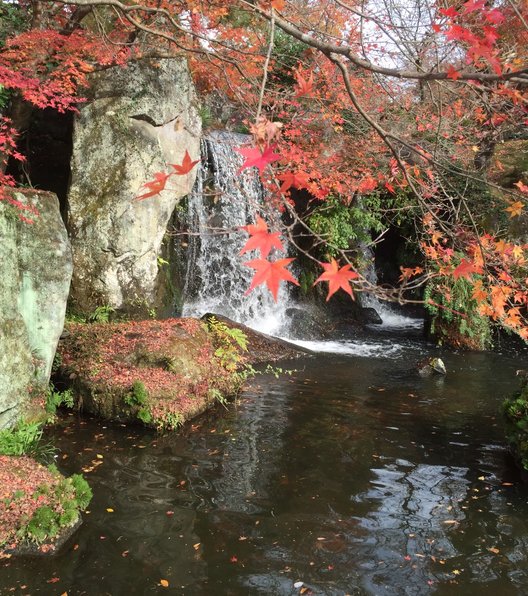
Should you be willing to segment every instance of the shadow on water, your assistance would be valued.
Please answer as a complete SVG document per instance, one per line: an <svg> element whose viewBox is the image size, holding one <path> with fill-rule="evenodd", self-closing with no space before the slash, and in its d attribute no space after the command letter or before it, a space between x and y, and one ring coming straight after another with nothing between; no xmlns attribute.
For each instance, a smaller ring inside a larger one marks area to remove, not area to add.
<svg viewBox="0 0 528 596"><path fill-rule="evenodd" d="M206 416L180 434L165 436L71 417L53 431L58 447L58 466L68 474L84 468L96 495L81 529L61 553L53 558L0 560L0 593L58 594L122 594L177 593L194 595L297 594L305 587L318 595L371 594L522 594L528 584L528 488L520 482L507 453L498 409L502 399L516 388L514 373L520 362L515 355L441 353L449 372L446 377L422 378L415 371L415 362L436 350L413 337L390 335L384 331L370 334L361 344L334 346L333 351L290 363L298 370L290 377L259 376L249 385L238 404ZM159 586L162 578L169 582L169 589Z"/></svg>

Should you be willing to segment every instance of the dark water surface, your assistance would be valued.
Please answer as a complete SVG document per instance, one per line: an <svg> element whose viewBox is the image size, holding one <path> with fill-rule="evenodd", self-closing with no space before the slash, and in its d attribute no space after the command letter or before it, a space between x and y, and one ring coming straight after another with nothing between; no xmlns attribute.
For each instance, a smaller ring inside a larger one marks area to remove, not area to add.
<svg viewBox="0 0 528 596"><path fill-rule="evenodd" d="M54 431L58 448L58 466L68 474L84 469L95 494L83 526L58 556L47 558L15 558L0 562L0 593L85 594L291 595L301 593L323 595L366 594L426 594L503 595L528 593L528 486L522 483L507 453L498 406L518 386L514 374L526 357L491 354L442 354L448 370L447 378L422 378L414 372L413 363L434 350L418 341L378 335L364 341L329 345L336 352L289 363L299 370L290 377L261 376L252 382L237 406L218 410L178 435L168 436L72 417ZM169 587L160 586L160 579L169 581Z"/></svg>

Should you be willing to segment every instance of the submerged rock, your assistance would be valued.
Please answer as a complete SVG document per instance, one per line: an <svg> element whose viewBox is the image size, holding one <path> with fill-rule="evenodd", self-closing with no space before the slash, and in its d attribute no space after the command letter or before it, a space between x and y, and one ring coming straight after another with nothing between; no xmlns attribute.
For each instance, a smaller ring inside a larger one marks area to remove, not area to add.
<svg viewBox="0 0 528 596"><path fill-rule="evenodd" d="M429 376L435 374L445 375L447 373L446 368L444 363L441 359L437 357L433 357L426 360L418 364L418 373L422 376Z"/></svg>
<svg viewBox="0 0 528 596"><path fill-rule="evenodd" d="M236 368L244 361L229 335L208 330L204 323L195 319L168 319L96 324L70 324L67 328L69 333L59 344L60 361L59 376L73 388L77 407L85 411L103 418L128 422L139 421L148 426L159 428L175 428L204 411L218 401L222 402L239 391L241 380Z"/></svg>

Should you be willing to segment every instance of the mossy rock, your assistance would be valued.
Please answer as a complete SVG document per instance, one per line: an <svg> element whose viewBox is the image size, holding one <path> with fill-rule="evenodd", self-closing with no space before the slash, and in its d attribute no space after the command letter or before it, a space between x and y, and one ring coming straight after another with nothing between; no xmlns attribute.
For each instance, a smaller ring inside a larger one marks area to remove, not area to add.
<svg viewBox="0 0 528 596"><path fill-rule="evenodd" d="M166 429L174 428L203 412L217 401L236 395L240 387L241 379L235 367L228 366L218 354L214 336L203 322L193 319L166 319L100 324L68 324L68 335L59 344L60 364L58 374L73 390L77 407L102 418L128 423L139 422L151 427ZM241 354L236 361L242 364L243 358Z"/></svg>
<svg viewBox="0 0 528 596"><path fill-rule="evenodd" d="M528 472L528 387L524 383L521 391L517 392L511 397L505 400L502 406L502 410L506 423L506 430L507 438L511 446L512 451L522 469Z"/></svg>
<svg viewBox="0 0 528 596"><path fill-rule="evenodd" d="M1 481L0 498L0 554L49 554L57 551L82 523L81 513L88 505L92 497L92 492L82 476L74 475L68 479L62 476L54 466L46 467L27 456L14 456L0 455L0 477Z"/></svg>

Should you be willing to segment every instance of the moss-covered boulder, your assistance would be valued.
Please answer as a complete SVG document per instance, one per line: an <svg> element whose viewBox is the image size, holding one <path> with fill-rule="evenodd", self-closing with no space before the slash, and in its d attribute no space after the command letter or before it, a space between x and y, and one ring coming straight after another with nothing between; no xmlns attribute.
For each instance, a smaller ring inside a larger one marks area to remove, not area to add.
<svg viewBox="0 0 528 596"><path fill-rule="evenodd" d="M225 331L210 332L203 322L193 319L168 319L102 324L71 324L67 326L67 336L59 345L59 376L73 388L77 406L84 411L104 418L126 422L139 421L157 428L174 428L204 411L213 404L237 393L242 380L237 370L243 359L236 346L236 337Z"/></svg>
<svg viewBox="0 0 528 596"><path fill-rule="evenodd" d="M2 280L0 290L0 429L13 425L31 406L30 392L41 393L47 388L56 347L63 328L66 305L72 272L72 261L71 250L65 227L61 218L58 199L54 194L32 190L4 190L9 196L9 200L0 201L0 261L2 268ZM30 222L21 219L21 214L31 218Z"/></svg>
<svg viewBox="0 0 528 596"><path fill-rule="evenodd" d="M78 474L66 479L53 467L46 467L27 456L17 456L0 455L0 556L7 554L25 554L54 552L77 528L81 522L81 511L87 507L93 494L83 477Z"/></svg>
<svg viewBox="0 0 528 596"><path fill-rule="evenodd" d="M522 388L511 397L505 400L502 407L504 416L506 421L506 429L507 437L513 452L522 469L528 472L528 385L524 379Z"/></svg>

